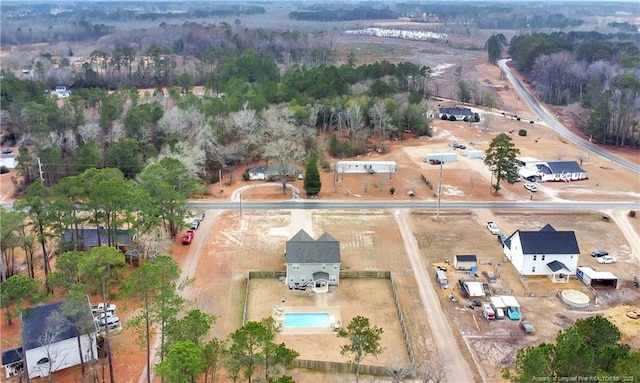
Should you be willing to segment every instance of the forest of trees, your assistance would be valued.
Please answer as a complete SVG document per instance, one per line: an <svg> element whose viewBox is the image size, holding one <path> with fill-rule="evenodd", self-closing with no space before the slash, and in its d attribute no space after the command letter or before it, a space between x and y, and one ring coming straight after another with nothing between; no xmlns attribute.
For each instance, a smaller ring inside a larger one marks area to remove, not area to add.
<svg viewBox="0 0 640 383"><path fill-rule="evenodd" d="M494 35L486 43L489 61L495 63L502 53L503 47L507 48L516 70L522 73L525 79L535 90L539 98L545 102L555 105L565 105L576 103L592 111L587 121L576 121L576 126L581 129L589 136L605 144L624 145L640 148L640 49L629 34L602 35L596 32L572 32L568 33L537 33L514 36L507 47L506 40L503 35Z"/></svg>
<svg viewBox="0 0 640 383"><path fill-rule="evenodd" d="M273 60L263 59L250 50L239 56L223 57L207 75L217 79L216 92L206 91L208 95L197 97L191 91L194 81L187 72L178 76L180 86L170 86L167 95L158 89L152 94L141 95L134 89L125 87L111 93L99 88L74 88L70 97L59 101L47 96L41 82L19 79L5 72L1 91L3 134L1 142L23 146L18 158L18 172L24 182L16 186L21 191L42 174L45 184L52 185L65 176L77 175L89 168L116 167L129 179L135 178L149 162L165 156L178 156L192 174L206 181L216 181L217 171L260 160L268 161L281 156L267 150L276 139L275 131L286 132L302 147L302 153L286 160L297 167L309 151L317 151L320 162L327 148L319 133L325 136L335 133L342 145L331 152L341 158L365 152L369 135L382 142L407 131L420 135L430 134L422 103L431 93L431 69L408 63L394 64L383 62L355 67L348 65L340 66L294 67L280 75ZM108 77L118 70L117 62L110 58L99 75ZM121 78L128 77L128 59L120 66Z"/></svg>

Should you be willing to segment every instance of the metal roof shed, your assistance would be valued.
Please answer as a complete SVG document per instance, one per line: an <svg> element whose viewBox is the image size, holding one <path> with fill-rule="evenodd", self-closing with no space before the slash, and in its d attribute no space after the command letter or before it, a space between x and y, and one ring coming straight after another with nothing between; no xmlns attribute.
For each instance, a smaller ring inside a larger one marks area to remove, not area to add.
<svg viewBox="0 0 640 383"><path fill-rule="evenodd" d="M470 270L474 267L477 267L477 259L476 255L454 255L454 268L458 270Z"/></svg>
<svg viewBox="0 0 640 383"><path fill-rule="evenodd" d="M468 293L469 298L470 297L484 297L485 295L483 286L481 282L473 281L469 281L465 282L465 287Z"/></svg>
<svg viewBox="0 0 640 383"><path fill-rule="evenodd" d="M492 304L494 308L499 309L497 308L506 309L506 307L507 307L500 296L496 296L498 297L490 297L491 304Z"/></svg>
<svg viewBox="0 0 640 383"><path fill-rule="evenodd" d="M610 272L603 272L597 271L590 267L581 266L577 268L576 276L577 274L578 279L582 280L585 285L593 287L602 286L612 286L617 289L619 284L619 280L617 276Z"/></svg>
<svg viewBox="0 0 640 383"><path fill-rule="evenodd" d="M514 296L501 296L502 300L507 307L514 307L519 308L520 306L518 302Z"/></svg>

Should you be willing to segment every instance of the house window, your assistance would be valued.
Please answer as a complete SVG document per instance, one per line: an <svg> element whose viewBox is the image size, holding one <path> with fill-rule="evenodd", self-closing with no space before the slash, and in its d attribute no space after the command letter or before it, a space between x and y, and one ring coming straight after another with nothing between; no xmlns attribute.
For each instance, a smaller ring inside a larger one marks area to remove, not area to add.
<svg viewBox="0 0 640 383"><path fill-rule="evenodd" d="M326 264L323 263L322 266L322 270L326 270Z"/></svg>
<svg viewBox="0 0 640 383"><path fill-rule="evenodd" d="M292 264L292 269L295 270L299 270L300 268L300 264Z"/></svg>
<svg viewBox="0 0 640 383"><path fill-rule="evenodd" d="M338 268L338 264L334 264L333 267L334 270L337 270Z"/></svg>
<svg viewBox="0 0 640 383"><path fill-rule="evenodd" d="M335 282L336 281L336 277L333 275L331 275L329 280L332 282Z"/></svg>
<svg viewBox="0 0 640 383"><path fill-rule="evenodd" d="M537 255L534 255L533 257L533 261L536 261L537 259Z"/></svg>
<svg viewBox="0 0 640 383"><path fill-rule="evenodd" d="M38 365L47 364L49 363L49 358L45 358L47 357L40 359L37 363Z"/></svg>
<svg viewBox="0 0 640 383"><path fill-rule="evenodd" d="M305 278L303 277L301 277L301 282L305 282Z"/></svg>
<svg viewBox="0 0 640 383"><path fill-rule="evenodd" d="M541 260L544 261L545 259L545 255L541 255Z"/></svg>
<svg viewBox="0 0 640 383"><path fill-rule="evenodd" d="M535 271L535 266L533 267L532 268L531 272L534 273Z"/></svg>

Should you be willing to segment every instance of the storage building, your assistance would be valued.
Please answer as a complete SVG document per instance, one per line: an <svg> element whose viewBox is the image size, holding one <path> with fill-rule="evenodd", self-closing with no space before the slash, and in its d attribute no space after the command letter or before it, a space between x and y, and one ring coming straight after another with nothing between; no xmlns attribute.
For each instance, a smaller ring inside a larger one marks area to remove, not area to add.
<svg viewBox="0 0 640 383"><path fill-rule="evenodd" d="M476 159L481 158L484 156L484 152L481 150L469 150L468 152L467 150L466 156L470 159Z"/></svg>
<svg viewBox="0 0 640 383"><path fill-rule="evenodd" d="M476 255L455 255L454 260L454 268L458 270L470 270L473 268L477 268L477 259Z"/></svg>

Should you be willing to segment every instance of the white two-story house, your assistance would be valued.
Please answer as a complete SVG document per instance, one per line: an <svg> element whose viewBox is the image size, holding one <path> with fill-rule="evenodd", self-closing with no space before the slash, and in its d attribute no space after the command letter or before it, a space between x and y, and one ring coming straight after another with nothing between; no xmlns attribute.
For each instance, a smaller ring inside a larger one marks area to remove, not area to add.
<svg viewBox="0 0 640 383"><path fill-rule="evenodd" d="M557 231L548 223L539 231L529 231L517 230L504 241L504 254L509 259L520 275L525 276L533 276L542 275L551 277L554 282L564 281L568 283L569 275L575 275L577 268L580 251L574 231Z"/></svg>
<svg viewBox="0 0 640 383"><path fill-rule="evenodd" d="M339 285L340 263L340 243L327 232L315 240L302 229L286 243L285 261L286 267L286 278L289 288L299 288L305 286L309 286L315 291L328 291L328 285Z"/></svg>

